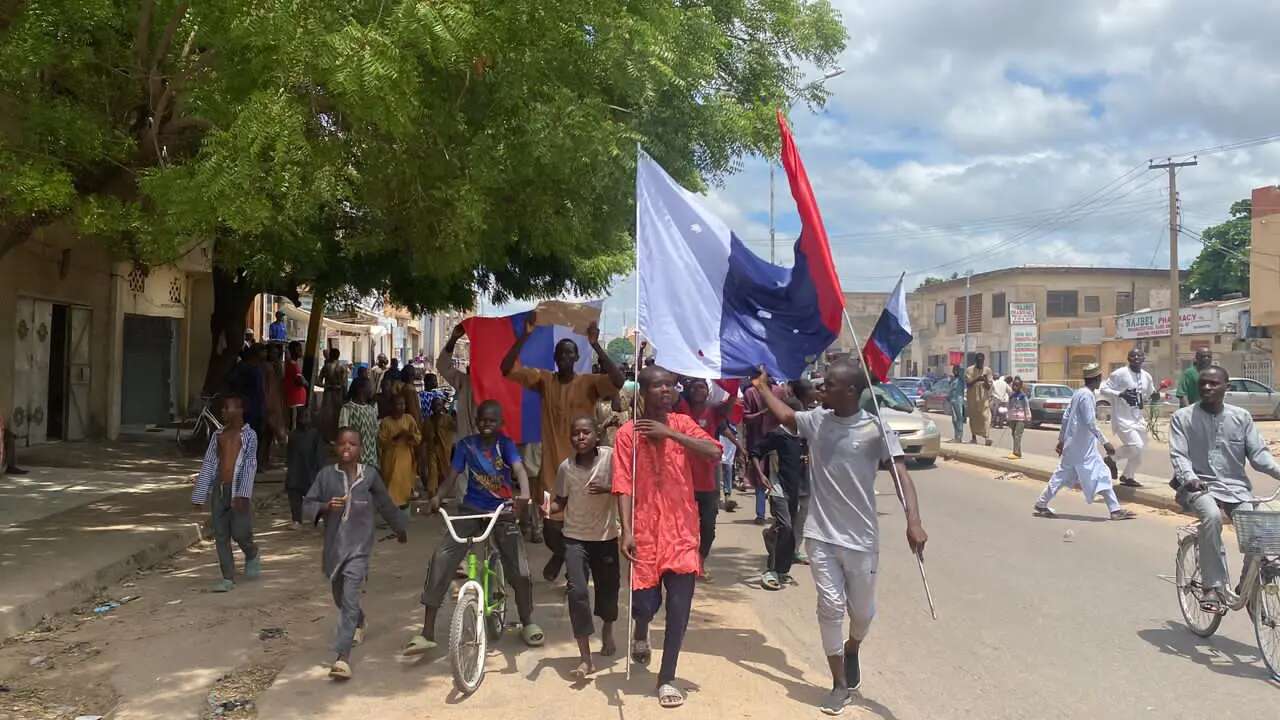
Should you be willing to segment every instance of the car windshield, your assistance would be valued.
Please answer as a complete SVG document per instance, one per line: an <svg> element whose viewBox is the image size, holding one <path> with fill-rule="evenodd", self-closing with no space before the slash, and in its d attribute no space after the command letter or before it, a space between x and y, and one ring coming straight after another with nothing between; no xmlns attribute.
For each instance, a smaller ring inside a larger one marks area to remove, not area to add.
<svg viewBox="0 0 1280 720"><path fill-rule="evenodd" d="M1040 385L1033 388L1033 396L1039 398L1070 398L1074 392L1070 387L1058 385Z"/></svg>
<svg viewBox="0 0 1280 720"><path fill-rule="evenodd" d="M883 406L899 411L909 413L914 411L915 406L902 391L901 389L890 383L884 383L879 385L874 386L878 402Z"/></svg>

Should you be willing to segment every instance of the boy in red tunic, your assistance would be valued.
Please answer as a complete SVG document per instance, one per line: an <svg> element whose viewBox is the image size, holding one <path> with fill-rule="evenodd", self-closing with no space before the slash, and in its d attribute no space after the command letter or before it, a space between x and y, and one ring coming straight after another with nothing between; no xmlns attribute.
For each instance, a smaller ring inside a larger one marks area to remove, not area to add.
<svg viewBox="0 0 1280 720"><path fill-rule="evenodd" d="M686 415L671 412L677 398L675 375L656 365L644 368L637 377L643 404L640 419L628 422L616 433L612 492L619 497L624 553L633 563L632 615L635 622L632 659L643 665L652 659L647 630L666 596L666 629L657 692L662 707L676 707L684 703L684 696L672 684L691 609L695 578L701 567L699 551L699 514L694 498L693 462L720 458L722 446Z"/></svg>

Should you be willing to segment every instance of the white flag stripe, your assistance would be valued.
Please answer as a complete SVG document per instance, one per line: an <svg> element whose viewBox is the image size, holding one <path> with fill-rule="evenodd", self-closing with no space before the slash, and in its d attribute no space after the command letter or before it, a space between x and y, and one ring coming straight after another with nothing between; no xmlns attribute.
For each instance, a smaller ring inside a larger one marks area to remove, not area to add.
<svg viewBox="0 0 1280 720"><path fill-rule="evenodd" d="M641 150L637 168L637 262L639 278L639 329L655 348L657 363L672 371L696 377L720 378L721 357L720 338L724 284L728 273L731 236L729 228L703 205L699 197L680 186L654 161Z"/></svg>

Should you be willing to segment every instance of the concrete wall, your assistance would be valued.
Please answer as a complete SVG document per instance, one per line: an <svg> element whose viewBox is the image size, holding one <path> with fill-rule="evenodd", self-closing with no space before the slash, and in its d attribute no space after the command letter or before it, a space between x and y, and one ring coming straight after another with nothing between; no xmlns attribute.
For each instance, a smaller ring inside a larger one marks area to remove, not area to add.
<svg viewBox="0 0 1280 720"><path fill-rule="evenodd" d="M62 225L42 232L35 238L13 250L0 260L0 411L10 418L14 404L16 319L17 298L21 296L62 304L84 306L92 309L89 406L86 432L89 437L100 437L108 433L108 389L114 338L111 313L111 258L99 242L80 239Z"/></svg>

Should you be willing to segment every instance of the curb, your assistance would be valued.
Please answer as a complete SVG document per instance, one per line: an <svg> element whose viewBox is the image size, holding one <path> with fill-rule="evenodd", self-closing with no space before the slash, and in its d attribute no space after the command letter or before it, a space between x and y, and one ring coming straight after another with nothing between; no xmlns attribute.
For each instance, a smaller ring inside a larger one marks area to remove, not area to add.
<svg viewBox="0 0 1280 720"><path fill-rule="evenodd" d="M945 459L1001 472L1018 473L1028 478L1047 483L1052 473L1041 468L1021 462L969 453L955 448L949 448L944 445L939 455ZM1134 488L1123 486L1114 486L1117 496L1122 501L1182 514L1183 510L1179 507L1171 492L1164 492L1152 488L1153 483L1160 483L1155 486L1167 491L1163 480L1152 476L1139 475L1146 486L1142 488Z"/></svg>
<svg viewBox="0 0 1280 720"><path fill-rule="evenodd" d="M188 522L172 530L157 532L151 540L130 555L105 564L84 575L53 588L40 598L6 608L0 615L0 642L19 635L38 625L43 618L67 612L95 597L99 591L118 582L137 570L148 568L206 539L211 538L210 518ZM264 509L278 493L254 496L253 509L255 513ZM103 497L99 502L109 501L117 495Z"/></svg>

